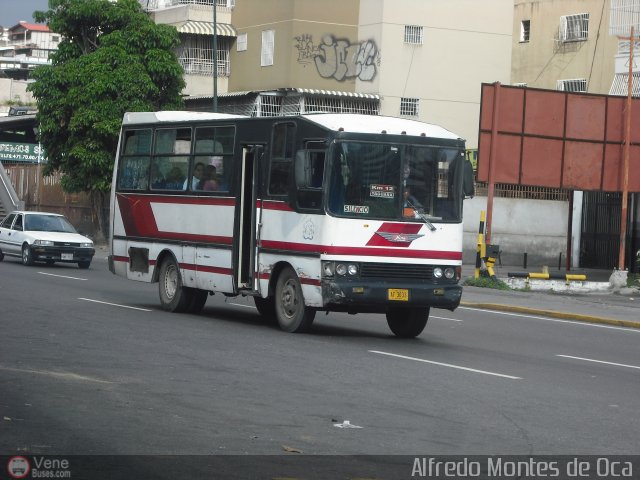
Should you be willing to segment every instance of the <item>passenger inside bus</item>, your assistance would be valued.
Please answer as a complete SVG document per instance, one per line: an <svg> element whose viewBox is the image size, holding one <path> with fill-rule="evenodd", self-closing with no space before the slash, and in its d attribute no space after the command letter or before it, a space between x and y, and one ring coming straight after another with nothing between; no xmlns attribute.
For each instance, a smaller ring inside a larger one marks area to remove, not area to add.
<svg viewBox="0 0 640 480"><path fill-rule="evenodd" d="M207 165L204 170L204 172L198 184L198 190L211 191L215 191L219 189L218 179L217 181L216 167L213 165Z"/></svg>
<svg viewBox="0 0 640 480"><path fill-rule="evenodd" d="M187 190L188 185L192 191L197 189L204 174L205 166L201 161L195 164L193 171L193 175L191 179L190 185L189 186L187 180L185 180L183 186L183 190Z"/></svg>
<svg viewBox="0 0 640 480"><path fill-rule="evenodd" d="M175 165L170 171L167 177L166 185L166 189L179 190L183 189L184 181L184 176L180 168Z"/></svg>

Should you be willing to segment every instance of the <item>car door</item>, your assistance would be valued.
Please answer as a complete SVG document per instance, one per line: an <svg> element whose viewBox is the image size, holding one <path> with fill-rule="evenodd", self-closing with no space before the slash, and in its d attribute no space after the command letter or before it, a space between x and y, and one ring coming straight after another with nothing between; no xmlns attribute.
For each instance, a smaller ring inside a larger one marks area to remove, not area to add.
<svg viewBox="0 0 640 480"><path fill-rule="evenodd" d="M12 225L17 215L15 213L11 213L4 219L0 225L0 249L3 253L7 254L11 254L15 252L14 238L13 234Z"/></svg>
<svg viewBox="0 0 640 480"><path fill-rule="evenodd" d="M24 214L17 214L14 222L12 228L10 236L11 240L12 249L12 253L17 254L21 254L22 245L25 237L24 232Z"/></svg>

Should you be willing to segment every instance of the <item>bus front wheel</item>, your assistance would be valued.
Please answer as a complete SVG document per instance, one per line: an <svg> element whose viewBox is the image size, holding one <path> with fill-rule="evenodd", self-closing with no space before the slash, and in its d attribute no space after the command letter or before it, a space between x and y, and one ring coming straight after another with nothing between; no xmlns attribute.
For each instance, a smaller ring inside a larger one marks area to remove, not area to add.
<svg viewBox="0 0 640 480"><path fill-rule="evenodd" d="M423 308L414 308L410 309L392 308L386 314L388 326L395 335L402 338L413 338L419 335L424 329L427 323L430 311L428 306Z"/></svg>
<svg viewBox="0 0 640 480"><path fill-rule="evenodd" d="M162 309L172 312L184 312L190 306L192 299L192 290L183 286L180 271L176 261L172 258L168 258L161 264L159 276L159 295Z"/></svg>
<svg viewBox="0 0 640 480"><path fill-rule="evenodd" d="M294 270L290 267L286 267L279 276L276 284L275 307L276 316L281 329L287 332L294 333L301 333L309 330L313 322L315 315L315 310L304 305L305 304L301 286L299 279Z"/></svg>

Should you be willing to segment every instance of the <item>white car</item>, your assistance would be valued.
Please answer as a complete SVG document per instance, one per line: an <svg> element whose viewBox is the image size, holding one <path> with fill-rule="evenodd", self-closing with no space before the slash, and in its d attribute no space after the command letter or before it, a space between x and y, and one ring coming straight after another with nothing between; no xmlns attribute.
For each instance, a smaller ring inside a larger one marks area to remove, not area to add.
<svg viewBox="0 0 640 480"><path fill-rule="evenodd" d="M44 212L15 211L8 214L0 224L0 261L2 261L5 255L21 258L24 265L31 265L38 260L50 264L57 262L77 263L80 269L88 269L95 253L93 242L88 238L79 234L67 219L63 215Z"/></svg>

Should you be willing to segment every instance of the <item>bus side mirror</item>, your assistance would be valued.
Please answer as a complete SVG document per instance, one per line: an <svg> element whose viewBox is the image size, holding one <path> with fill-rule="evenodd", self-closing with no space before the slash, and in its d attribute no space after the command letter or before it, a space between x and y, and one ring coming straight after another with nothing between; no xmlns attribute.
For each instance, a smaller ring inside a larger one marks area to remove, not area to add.
<svg viewBox="0 0 640 480"><path fill-rule="evenodd" d="M470 160L466 159L464 163L463 189L463 193L465 197L473 198L475 194L475 190L474 175L473 166Z"/></svg>

